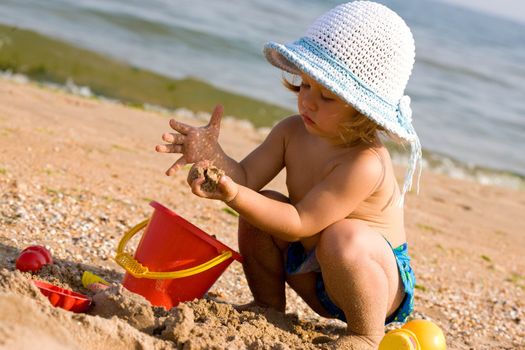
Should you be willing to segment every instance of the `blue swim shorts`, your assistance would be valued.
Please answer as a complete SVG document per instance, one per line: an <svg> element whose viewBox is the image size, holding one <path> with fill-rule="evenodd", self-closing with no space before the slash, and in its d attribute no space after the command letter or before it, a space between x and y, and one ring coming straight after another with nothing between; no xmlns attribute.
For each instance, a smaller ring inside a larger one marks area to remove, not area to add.
<svg viewBox="0 0 525 350"><path fill-rule="evenodd" d="M317 272L316 289L317 296L324 307L333 317L346 322L344 312L337 306L330 299L326 291L319 264L315 255L315 249L307 253L300 242L294 242L289 245L286 255L285 270L287 274L297 274L309 272ZM396 311L385 320L385 325L394 322L405 322L407 318L413 310L414 306L414 292L416 280L414 273L410 265L410 257L408 253L408 245L405 243L395 248L387 241L393 252L395 257L404 288L405 296L402 302Z"/></svg>

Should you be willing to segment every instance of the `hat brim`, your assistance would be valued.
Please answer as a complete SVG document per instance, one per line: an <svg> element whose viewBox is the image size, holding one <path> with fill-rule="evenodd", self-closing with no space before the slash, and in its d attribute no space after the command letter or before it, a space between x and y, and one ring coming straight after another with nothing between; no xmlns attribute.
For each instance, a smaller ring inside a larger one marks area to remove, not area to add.
<svg viewBox="0 0 525 350"><path fill-rule="evenodd" d="M271 64L283 70L293 74L299 74L303 72L328 89L357 110L371 119L388 131L409 142L417 141L417 136L411 122L402 117L399 112L398 101L387 101L383 99L335 59L330 57L313 42L304 37L295 42L285 45L274 42L267 43L264 47L264 55Z"/></svg>

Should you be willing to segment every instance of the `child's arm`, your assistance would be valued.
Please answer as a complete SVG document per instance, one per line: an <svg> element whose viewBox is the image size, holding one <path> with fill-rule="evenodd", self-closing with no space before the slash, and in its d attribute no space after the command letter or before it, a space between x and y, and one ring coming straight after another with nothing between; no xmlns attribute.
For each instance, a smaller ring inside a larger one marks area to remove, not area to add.
<svg viewBox="0 0 525 350"><path fill-rule="evenodd" d="M271 181L285 166L285 151L288 140L296 131L297 127L293 116L282 120L274 126L269 134L263 142L240 162L245 171L246 177L246 183L243 185L253 190L258 191Z"/></svg>
<svg viewBox="0 0 525 350"><path fill-rule="evenodd" d="M171 175L188 163L206 162L211 163L224 171L239 184L258 190L273 178L284 166L283 156L284 152L284 142L280 139L285 136L280 127L275 127L265 141L241 162L237 162L225 153L218 142L219 133L223 110L222 106L218 105L215 108L208 125L201 127L195 127L170 119L170 126L179 133L164 133L162 139L169 144L156 145L156 151L164 153L179 153L183 155L166 171L166 175Z"/></svg>
<svg viewBox="0 0 525 350"><path fill-rule="evenodd" d="M249 222L260 229L284 240L293 241L314 235L334 223L346 217L355 209L358 204L372 194L378 184L382 171L382 167L377 157L369 152L362 153L350 164L340 164L320 183L315 186L301 201L294 205L273 200L266 197L255 191L235 183L230 179L224 176L219 183L219 193L212 194L203 192L200 188L203 179L197 179L192 184L192 189L194 193L202 197L221 199L234 209Z"/></svg>

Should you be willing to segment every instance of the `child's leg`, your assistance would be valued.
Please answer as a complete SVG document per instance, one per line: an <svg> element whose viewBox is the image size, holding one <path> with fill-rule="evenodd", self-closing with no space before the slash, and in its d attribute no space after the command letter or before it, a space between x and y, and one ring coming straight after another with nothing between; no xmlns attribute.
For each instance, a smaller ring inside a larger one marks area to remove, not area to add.
<svg viewBox="0 0 525 350"><path fill-rule="evenodd" d="M283 258L283 251L285 251L289 243L278 239L258 229L242 219L242 216L239 220L238 238L240 254L243 256L243 267L247 280L249 286L254 298L254 302L259 305L273 308L284 313L286 304L285 289L285 276ZM280 193L272 191L262 191L261 193L268 197L288 203L288 198Z"/></svg>
<svg viewBox="0 0 525 350"><path fill-rule="evenodd" d="M384 334L384 323L387 316L399 306L404 296L404 292L393 253L383 236L372 230L363 221L346 219L328 227L321 235L316 252L321 268L326 290L330 298L346 314L348 334L359 338L377 346Z"/></svg>

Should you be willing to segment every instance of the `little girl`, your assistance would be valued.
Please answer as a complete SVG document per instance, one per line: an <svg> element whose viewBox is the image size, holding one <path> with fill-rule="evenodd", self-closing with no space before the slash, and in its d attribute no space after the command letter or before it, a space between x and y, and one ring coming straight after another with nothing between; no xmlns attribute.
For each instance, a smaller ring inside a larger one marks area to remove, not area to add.
<svg viewBox="0 0 525 350"><path fill-rule="evenodd" d="M228 157L217 142L223 107L216 107L207 127L193 127L171 120L169 125L179 133L165 133L162 138L169 144L156 146L158 152L181 153L182 157L167 171L168 176L188 162L198 166L215 165L225 171L216 192L210 193L202 190L203 176L190 182L192 192L201 197L221 200L239 213L239 249L244 258L244 271L256 304L285 312L285 283L295 290L311 308L322 316L341 319L347 323L347 336L338 340L354 349L375 349L384 334L384 324L394 321L404 322L413 309L415 279L411 268L403 220L403 197L411 185L413 173L421 158L421 146L411 122L410 98L403 93L413 67L415 52L413 37L405 22L395 13L383 5L367 1L356 1L337 6L316 20L303 38L284 46L271 42L265 45L264 53L269 62L298 78L284 81L286 86L297 93L298 114L284 119L274 127L264 142L239 163ZM378 134L390 136L411 145L410 163L402 190L398 188L391 159ZM261 191L285 167L288 196L272 191Z"/></svg>

